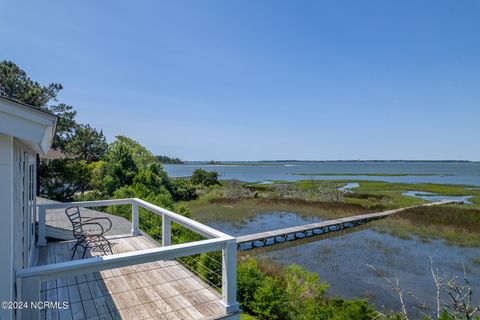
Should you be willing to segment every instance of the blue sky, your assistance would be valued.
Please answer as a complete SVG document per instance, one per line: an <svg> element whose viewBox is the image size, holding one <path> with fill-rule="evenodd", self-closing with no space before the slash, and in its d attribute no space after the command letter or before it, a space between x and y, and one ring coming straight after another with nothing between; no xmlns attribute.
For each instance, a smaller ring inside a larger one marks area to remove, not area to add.
<svg viewBox="0 0 480 320"><path fill-rule="evenodd" d="M190 160L329 159L461 159L480 160L480 1L387 1L136 1L11 1L0 0L0 58L14 61L27 71L32 78L44 83L55 81L65 85L60 100L77 108L79 120L103 129L110 141L118 134L124 134L137 140L157 154L164 154Z"/></svg>

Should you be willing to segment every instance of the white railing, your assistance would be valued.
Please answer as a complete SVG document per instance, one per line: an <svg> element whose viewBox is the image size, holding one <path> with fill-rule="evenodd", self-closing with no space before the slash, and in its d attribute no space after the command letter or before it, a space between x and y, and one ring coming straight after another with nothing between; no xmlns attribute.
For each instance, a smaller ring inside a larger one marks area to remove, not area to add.
<svg viewBox="0 0 480 320"><path fill-rule="evenodd" d="M38 240L37 245L46 245L46 210L67 208L73 206L86 207L96 207L116 205L132 205L132 235L139 235L139 206L162 217L162 247L132 252L90 258L60 263L39 266L23 269L16 272L18 293L19 299L23 302L36 302L41 300L41 283L65 277L151 262L162 260L169 260L209 252L222 250L222 301L227 314L236 312L239 308L236 299L236 243L235 238L188 218L137 198L122 199L95 201L38 204ZM172 221L207 238L207 240L171 245L171 225ZM20 315L22 319L39 319L40 311L30 308L22 310Z"/></svg>

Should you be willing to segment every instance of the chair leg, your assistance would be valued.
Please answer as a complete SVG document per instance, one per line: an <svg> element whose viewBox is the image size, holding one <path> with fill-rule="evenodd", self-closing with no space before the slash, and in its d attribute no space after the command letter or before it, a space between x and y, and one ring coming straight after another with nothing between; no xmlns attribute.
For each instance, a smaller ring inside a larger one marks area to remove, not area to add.
<svg viewBox="0 0 480 320"><path fill-rule="evenodd" d="M108 246L108 250L109 248L110 254L114 255L113 254L113 252L111 243L107 240Z"/></svg>
<svg viewBox="0 0 480 320"><path fill-rule="evenodd" d="M84 247L84 251L82 257L83 260L85 256L87 251L88 245Z"/></svg>
<svg viewBox="0 0 480 320"><path fill-rule="evenodd" d="M71 250L73 249L73 251L71 259L72 261L74 257L80 240L77 240L76 244L73 246Z"/></svg>

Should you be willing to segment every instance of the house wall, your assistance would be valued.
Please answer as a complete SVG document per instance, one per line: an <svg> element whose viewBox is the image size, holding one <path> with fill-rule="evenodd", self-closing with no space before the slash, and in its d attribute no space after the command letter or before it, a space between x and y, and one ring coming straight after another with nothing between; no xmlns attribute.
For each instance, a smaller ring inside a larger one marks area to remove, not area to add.
<svg viewBox="0 0 480 320"><path fill-rule="evenodd" d="M35 242L35 223L36 219L35 200L36 176L36 154L24 145L8 135L0 134L0 250L1 254L0 261L0 301L12 301L16 299L15 280L15 270L24 268L33 265L36 251ZM0 319L11 319L14 315L13 310L0 310Z"/></svg>
<svg viewBox="0 0 480 320"><path fill-rule="evenodd" d="M13 174L13 137L2 134L0 134L0 249L1 255L0 262L0 301L12 301L14 298L14 272L13 235L14 226L13 225L14 209ZM0 309L0 319L11 319L13 316L13 310L8 310Z"/></svg>
<svg viewBox="0 0 480 320"><path fill-rule="evenodd" d="M14 226L14 245L15 269L25 268L35 264L33 260L35 258L33 254L36 250L35 241L36 201L36 154L21 143L14 140L13 147L13 157L14 165L13 169L14 191L14 209L15 213L13 222Z"/></svg>

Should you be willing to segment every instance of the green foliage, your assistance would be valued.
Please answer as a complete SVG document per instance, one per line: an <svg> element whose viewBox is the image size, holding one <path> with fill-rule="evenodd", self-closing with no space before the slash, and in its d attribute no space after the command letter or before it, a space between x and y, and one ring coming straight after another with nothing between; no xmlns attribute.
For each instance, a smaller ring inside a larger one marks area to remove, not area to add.
<svg viewBox="0 0 480 320"><path fill-rule="evenodd" d="M254 294L254 300L252 304L253 313L258 316L259 319L266 320L287 319L287 314L285 290L285 286L282 280L271 277L265 277L257 289Z"/></svg>
<svg viewBox="0 0 480 320"><path fill-rule="evenodd" d="M304 318L303 315L316 314L315 310L323 301L323 297L325 292L328 287L327 283L321 283L317 273L308 272L298 265L290 265L285 270L285 279L286 287L285 292L289 298L287 302L288 307L287 310L288 317L292 319L300 319Z"/></svg>
<svg viewBox="0 0 480 320"><path fill-rule="evenodd" d="M365 320L369 320L378 318L378 313L374 310L368 305L367 301L363 300L354 300L348 301L341 299L335 298L328 303L319 305L315 308L314 312L310 318L306 318L304 319L335 320L348 320L352 319Z"/></svg>
<svg viewBox="0 0 480 320"><path fill-rule="evenodd" d="M111 144L105 160L106 163L107 173L104 180L105 185L104 189L106 193L111 195L118 189L122 187L133 183L133 179L139 170L136 163L133 158L132 153L124 145L115 145Z"/></svg>
<svg viewBox="0 0 480 320"><path fill-rule="evenodd" d="M75 119L76 113L71 106L62 103L49 105L52 102L57 102L57 95L63 88L61 84L57 83L51 83L46 86L42 85L28 77L25 71L20 68L14 63L10 61L0 61L0 95L10 98L29 105L54 114L59 117L57 124L56 134L54 138L54 147L59 148L63 148L71 137L74 131L76 124Z"/></svg>
<svg viewBox="0 0 480 320"><path fill-rule="evenodd" d="M192 174L190 181L195 185L202 185L207 187L210 186L215 185L219 185L218 178L218 173L215 171L208 171L201 169L196 169Z"/></svg>
<svg viewBox="0 0 480 320"><path fill-rule="evenodd" d="M210 252L201 254L198 261L197 267L197 271L200 276L201 277L218 288L221 287L222 263L222 256L221 251L216 251L214 252Z"/></svg>
<svg viewBox="0 0 480 320"><path fill-rule="evenodd" d="M86 162L82 160L78 161L73 159L57 159L39 163L38 172L40 183L40 193L50 199L61 201L70 201L73 199L75 192L82 192L86 190L91 177L91 172Z"/></svg>
<svg viewBox="0 0 480 320"><path fill-rule="evenodd" d="M378 318L378 313L363 300L350 300L334 299L330 301L324 297L328 284L320 282L317 274L309 272L297 265L288 266L281 274L270 275L261 269L255 260L249 259L237 266L237 297L242 309L256 316L260 319L299 320L308 320L327 319L346 320L355 319L364 320Z"/></svg>
<svg viewBox="0 0 480 320"><path fill-rule="evenodd" d="M242 309L248 312L253 312L254 295L263 281L266 276L260 269L257 264L256 260L250 259L245 262L237 265L237 298L239 302Z"/></svg>
<svg viewBox="0 0 480 320"><path fill-rule="evenodd" d="M108 147L108 145L102 131L98 131L94 128L89 125L85 125L81 124L76 127L75 133L71 139L66 145L66 151L70 154L74 156L78 159L84 160L90 163L91 162L99 161L105 153Z"/></svg>
<svg viewBox="0 0 480 320"><path fill-rule="evenodd" d="M136 141L124 136L120 135L116 136L116 140L110 144L106 157L108 158L115 157L115 154L119 153L128 152L135 164L137 168L141 169L145 169L151 164L156 162L155 158L151 152Z"/></svg>
<svg viewBox="0 0 480 320"><path fill-rule="evenodd" d="M57 83L51 83L47 86L43 86L29 78L24 70L20 69L15 63L7 60L0 62L0 94L38 108L42 108L46 106L49 101L55 99L59 91L63 88L61 84Z"/></svg>
<svg viewBox="0 0 480 320"><path fill-rule="evenodd" d="M172 189L172 195L174 199L174 201L185 201L194 200L198 198L198 196L196 192L196 188L193 186L191 182L186 180L180 179L174 179L171 181Z"/></svg>

